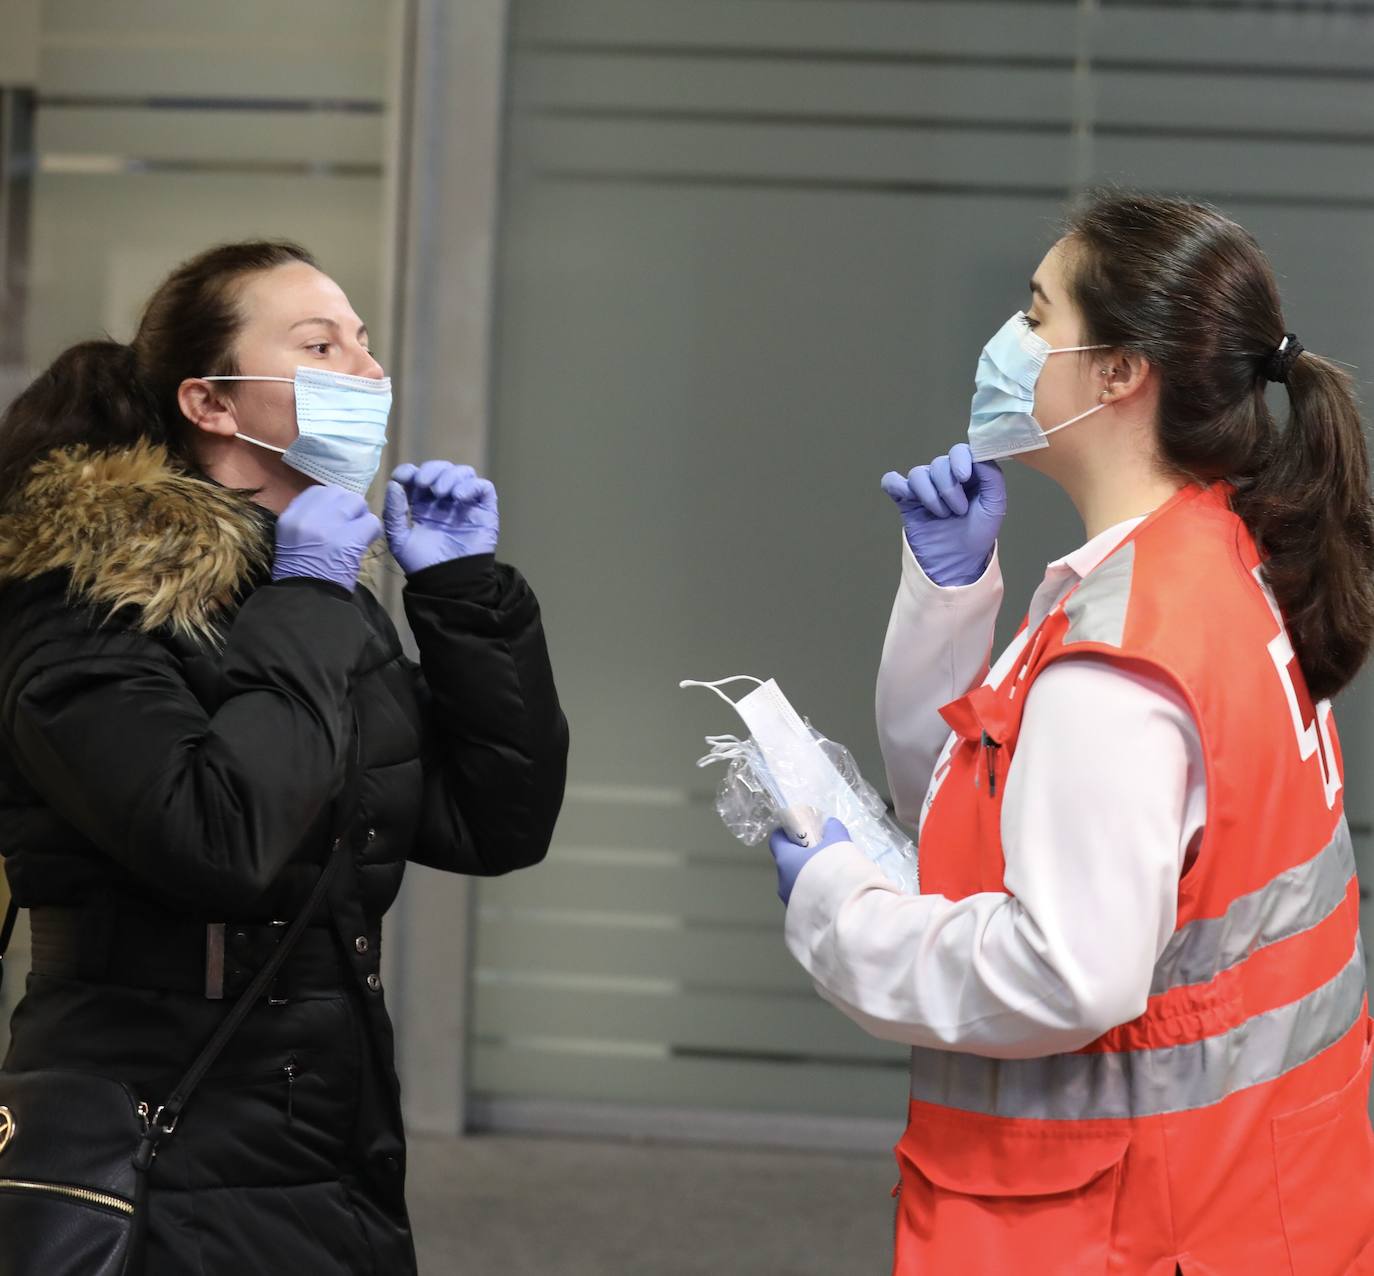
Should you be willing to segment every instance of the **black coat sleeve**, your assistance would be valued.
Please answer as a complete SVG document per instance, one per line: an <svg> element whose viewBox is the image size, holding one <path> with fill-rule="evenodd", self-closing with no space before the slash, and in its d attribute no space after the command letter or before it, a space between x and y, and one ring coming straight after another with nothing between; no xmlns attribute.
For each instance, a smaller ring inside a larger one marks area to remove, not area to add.
<svg viewBox="0 0 1374 1276"><path fill-rule="evenodd" d="M421 654L416 686L423 712L424 805L411 860L441 869L480 875L496 875L539 862L546 854L563 799L569 739L568 725L559 705L537 600L518 571L484 554L438 565L411 576L404 595L407 616Z"/></svg>
<svg viewBox="0 0 1374 1276"><path fill-rule="evenodd" d="M227 634L222 666L223 697L212 713L191 693L174 652L157 639L114 624L70 623L28 653L10 669L0 702L0 726L17 767L45 802L83 836L163 894L203 904L208 898L231 913L258 900L296 852L340 784L352 732L351 681L371 632L361 614L339 589L320 582L294 581L262 586L247 599Z"/></svg>

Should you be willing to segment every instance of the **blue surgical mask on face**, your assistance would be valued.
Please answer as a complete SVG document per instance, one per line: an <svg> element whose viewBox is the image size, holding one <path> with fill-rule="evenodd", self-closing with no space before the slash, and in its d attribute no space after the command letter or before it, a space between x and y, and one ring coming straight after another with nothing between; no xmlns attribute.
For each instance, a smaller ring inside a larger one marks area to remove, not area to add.
<svg viewBox="0 0 1374 1276"><path fill-rule="evenodd" d="M1036 384L1050 354L1109 348L1101 345L1053 348L1030 328L1026 315L1018 310L985 346L977 364L968 438L975 461L994 460L1049 446L1048 436L1106 407L1101 403L1050 429L1044 429L1033 416Z"/></svg>
<svg viewBox="0 0 1374 1276"><path fill-rule="evenodd" d="M390 378L373 379L316 368L298 367L294 378L255 376L210 376L201 379L212 381L273 381L294 385L298 438L284 449L240 433L235 436L249 443L281 454L286 464L313 479L364 495L379 469L387 438L386 427L392 401Z"/></svg>

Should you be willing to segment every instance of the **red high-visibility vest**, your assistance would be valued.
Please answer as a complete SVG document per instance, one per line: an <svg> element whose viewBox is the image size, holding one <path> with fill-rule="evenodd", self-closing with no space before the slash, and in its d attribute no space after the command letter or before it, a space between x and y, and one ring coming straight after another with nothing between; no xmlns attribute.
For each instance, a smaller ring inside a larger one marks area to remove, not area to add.
<svg viewBox="0 0 1374 1276"><path fill-rule="evenodd" d="M1372 1043L1353 856L1341 795L1342 763L1329 703L1313 706L1274 599L1261 580L1255 543L1229 505L1229 486L1188 486L1153 514L1048 614L1000 685L980 687L941 711L960 738L919 844L922 890L953 898L1006 889L999 814L1028 691L1040 671L1056 660L1089 653L1168 679L1185 698L1199 729L1207 774L1207 817L1200 848L1179 881L1177 928L1156 965L1146 1012L1077 1052L1015 1061L925 1048L913 1051L909 1125L897 1148L901 1172L894 1271L902 1276L1101 1276L1105 1273L1329 1276L1374 1270L1374 1139L1366 1109ZM1088 720L1063 723L1064 731L1093 731Z"/></svg>

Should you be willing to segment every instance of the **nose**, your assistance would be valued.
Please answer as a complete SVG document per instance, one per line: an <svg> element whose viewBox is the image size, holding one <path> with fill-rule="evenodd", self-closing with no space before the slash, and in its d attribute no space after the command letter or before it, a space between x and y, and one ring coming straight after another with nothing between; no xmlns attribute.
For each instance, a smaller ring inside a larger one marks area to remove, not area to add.
<svg viewBox="0 0 1374 1276"><path fill-rule="evenodd" d="M365 348L359 347L356 364L352 371L354 375L379 380L385 377L386 373L379 361Z"/></svg>

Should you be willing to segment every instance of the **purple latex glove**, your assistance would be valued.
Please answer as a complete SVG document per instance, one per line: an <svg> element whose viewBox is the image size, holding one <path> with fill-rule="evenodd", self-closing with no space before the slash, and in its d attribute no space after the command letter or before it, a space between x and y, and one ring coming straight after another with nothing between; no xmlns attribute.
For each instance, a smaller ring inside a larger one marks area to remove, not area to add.
<svg viewBox="0 0 1374 1276"><path fill-rule="evenodd" d="M495 552L500 532L496 488L471 468L433 459L420 466L404 464L396 468L387 487L384 513L387 537L393 555L407 575L450 560Z"/></svg>
<svg viewBox="0 0 1374 1276"><path fill-rule="evenodd" d="M778 895L784 905L788 904L799 873L808 861L820 851L837 843L851 841L851 836L845 825L835 818L828 818L825 822L821 839L814 847L804 847L791 840L781 827L777 829L770 835L769 848L776 862L778 877Z"/></svg>
<svg viewBox="0 0 1374 1276"><path fill-rule="evenodd" d="M272 579L311 578L332 582L351 592L355 588L361 563L369 546L382 535L382 526L362 496L331 485L314 485L294 498L277 519L275 535L276 544Z"/></svg>
<svg viewBox="0 0 1374 1276"><path fill-rule="evenodd" d="M936 457L930 465L916 467L905 477L893 471L883 476L882 488L899 507L909 545L927 576L940 586L967 585L977 580L987 568L1007 506L1006 482L997 463L973 461L969 444L958 443L947 456Z"/></svg>

